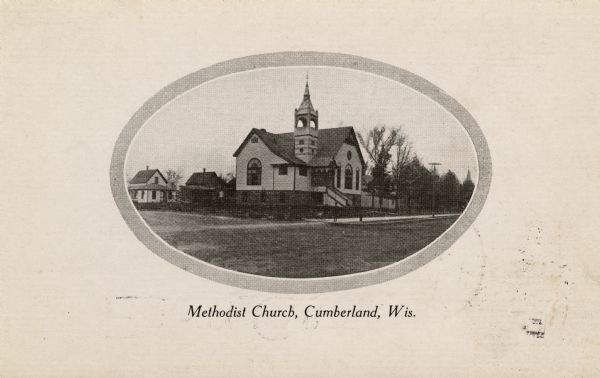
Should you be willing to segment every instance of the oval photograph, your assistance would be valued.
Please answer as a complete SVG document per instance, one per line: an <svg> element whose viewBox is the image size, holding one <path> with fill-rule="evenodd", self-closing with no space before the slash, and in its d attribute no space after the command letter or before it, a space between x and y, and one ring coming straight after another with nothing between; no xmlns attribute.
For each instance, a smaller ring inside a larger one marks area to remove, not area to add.
<svg viewBox="0 0 600 378"><path fill-rule="evenodd" d="M479 168L476 149L464 126L444 107L413 88L375 74L346 68L307 65L288 67L271 67L238 72L214 78L181 93L152 113L131 139L125 158L123 172L128 200L151 232L169 246L193 258L224 270L265 277L304 279L344 276L375 270L400 262L418 253L446 233L465 211L478 184Z"/></svg>

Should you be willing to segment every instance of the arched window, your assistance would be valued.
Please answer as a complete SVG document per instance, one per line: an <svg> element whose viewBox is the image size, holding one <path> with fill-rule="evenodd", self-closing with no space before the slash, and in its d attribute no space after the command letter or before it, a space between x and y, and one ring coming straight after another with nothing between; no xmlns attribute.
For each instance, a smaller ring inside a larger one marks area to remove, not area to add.
<svg viewBox="0 0 600 378"><path fill-rule="evenodd" d="M353 189L353 170L351 166L351 165L348 164L346 167L345 171L344 184L344 188L347 189Z"/></svg>
<svg viewBox="0 0 600 378"><path fill-rule="evenodd" d="M248 162L247 171L247 185L261 185L261 179L262 167L261 163L258 159L254 158Z"/></svg>
<svg viewBox="0 0 600 378"><path fill-rule="evenodd" d="M311 120L310 122L310 126L311 128L315 128L316 130L316 124L314 120Z"/></svg>
<svg viewBox="0 0 600 378"><path fill-rule="evenodd" d="M356 172L356 185L355 189L358 190L360 189L360 171L357 167Z"/></svg>

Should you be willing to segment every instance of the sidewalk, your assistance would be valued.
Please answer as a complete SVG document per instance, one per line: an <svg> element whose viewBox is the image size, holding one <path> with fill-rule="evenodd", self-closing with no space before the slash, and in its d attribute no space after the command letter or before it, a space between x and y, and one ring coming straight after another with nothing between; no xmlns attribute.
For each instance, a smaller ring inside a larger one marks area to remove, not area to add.
<svg viewBox="0 0 600 378"><path fill-rule="evenodd" d="M459 216L461 213L455 213L451 214L436 214L435 216L429 215L412 215L396 216L374 217L363 217L362 223L358 217L352 218L338 218L337 220L333 219L306 219L306 221L310 221L327 223L338 224L371 224L394 223L422 220L431 220L435 219Z"/></svg>

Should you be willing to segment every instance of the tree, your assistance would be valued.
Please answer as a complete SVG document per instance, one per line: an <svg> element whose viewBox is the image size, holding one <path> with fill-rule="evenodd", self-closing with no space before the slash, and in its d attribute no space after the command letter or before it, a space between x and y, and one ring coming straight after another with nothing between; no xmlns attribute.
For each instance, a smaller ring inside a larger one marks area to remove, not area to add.
<svg viewBox="0 0 600 378"><path fill-rule="evenodd" d="M469 202L473 192L475 186L471 179L471 177L470 170L469 169L466 177L461 186L460 193L460 197L461 205L464 209L468 203Z"/></svg>
<svg viewBox="0 0 600 378"><path fill-rule="evenodd" d="M440 207L443 209L452 211L453 210L457 210L460 206L460 193L461 185L456 175L449 169L441 178L439 193L440 203Z"/></svg>
<svg viewBox="0 0 600 378"><path fill-rule="evenodd" d="M407 204L410 213L414 207L422 209L430 205L432 193L432 181L434 178L432 171L428 170L421 162L418 156L413 155L406 167L406 182Z"/></svg>
<svg viewBox="0 0 600 378"><path fill-rule="evenodd" d="M365 137L359 132L358 137L361 144L366 151L371 164L370 171L373 178L373 191L379 191L380 205L381 205L383 192L386 188L386 178L388 174L388 168L392 156L390 152L396 141L398 129L392 128L388 129L383 125L378 125L369 131Z"/></svg>
<svg viewBox="0 0 600 378"><path fill-rule="evenodd" d="M181 181L182 176L179 171L173 170L174 169L170 169L166 171L166 176L168 185L169 185L176 188L178 186L180 179Z"/></svg>
<svg viewBox="0 0 600 378"><path fill-rule="evenodd" d="M395 186L396 200L396 210L400 211L400 194L401 190L406 193L408 185L407 179L408 167L410 162L410 158L412 154L412 146L407 137L400 127L397 131L396 139L394 144L395 150L395 158L392 162L392 167L393 185Z"/></svg>

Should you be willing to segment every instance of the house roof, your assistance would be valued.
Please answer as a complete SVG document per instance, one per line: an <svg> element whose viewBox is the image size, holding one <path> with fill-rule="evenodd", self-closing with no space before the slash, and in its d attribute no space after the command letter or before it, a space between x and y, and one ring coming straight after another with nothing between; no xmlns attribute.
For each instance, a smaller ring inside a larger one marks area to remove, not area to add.
<svg viewBox="0 0 600 378"><path fill-rule="evenodd" d="M158 184L150 183L152 184L148 184L140 186L130 187L130 189L135 190L169 190L174 191L178 190L176 188Z"/></svg>
<svg viewBox="0 0 600 378"><path fill-rule="evenodd" d="M257 135L263 142L271 152L290 163L298 165L319 166L328 166L334 158L344 142L351 144L356 146L361 163L364 165L364 160L352 125L346 127L342 127L318 130L318 145L317 154L307 163L295 156L295 148L294 133L272 134L263 129L259 129L253 128L237 150L233 155L237 157L252 135Z"/></svg>
<svg viewBox="0 0 600 378"><path fill-rule="evenodd" d="M193 173L187 181L185 186L202 186L208 188L217 188L220 184L217 174L213 171L209 172L197 172Z"/></svg>
<svg viewBox="0 0 600 378"><path fill-rule="evenodd" d="M137 172L135 176L131 179L129 183L132 184L144 184L148 182L157 171L161 177L165 180L165 183L167 181L163 174L157 169L149 169L147 170L142 170Z"/></svg>
<svg viewBox="0 0 600 378"><path fill-rule="evenodd" d="M200 190L213 191L217 188L213 187L210 187L202 185L186 185L182 188L184 188L188 190Z"/></svg>

